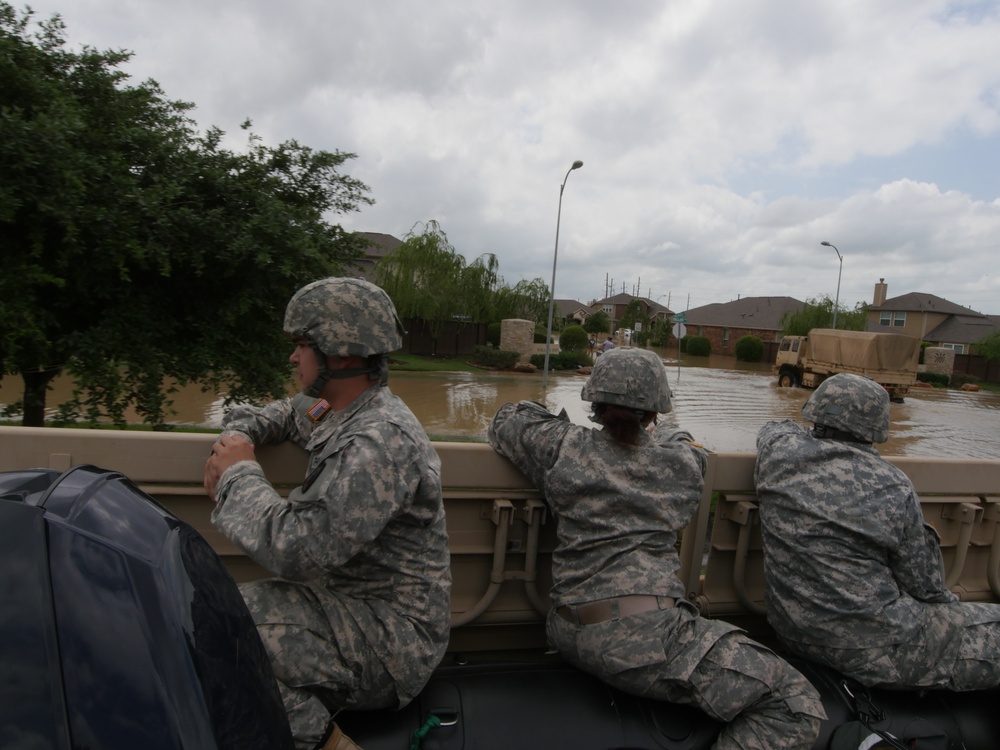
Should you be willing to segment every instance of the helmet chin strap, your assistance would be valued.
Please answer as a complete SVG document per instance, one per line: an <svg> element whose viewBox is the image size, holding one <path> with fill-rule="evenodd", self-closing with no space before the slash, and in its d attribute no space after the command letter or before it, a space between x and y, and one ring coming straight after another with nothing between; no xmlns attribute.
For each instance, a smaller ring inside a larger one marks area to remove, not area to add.
<svg viewBox="0 0 1000 750"><path fill-rule="evenodd" d="M319 398L327 384L331 380L351 378L366 373L372 381L380 381L381 386L385 384L388 378L388 372L384 358L379 362L373 364L371 360L363 367L336 369L330 369L327 364L327 357L314 342L310 346L316 358L318 367L318 376L303 392L310 397Z"/></svg>

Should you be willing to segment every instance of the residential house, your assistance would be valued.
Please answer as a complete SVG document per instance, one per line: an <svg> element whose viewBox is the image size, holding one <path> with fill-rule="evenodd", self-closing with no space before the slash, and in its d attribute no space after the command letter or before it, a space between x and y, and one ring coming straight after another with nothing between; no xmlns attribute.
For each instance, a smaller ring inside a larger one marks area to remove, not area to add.
<svg viewBox="0 0 1000 750"><path fill-rule="evenodd" d="M628 305L637 298L642 304L644 312L650 320L650 324L654 325L658 319L670 319L674 313L666 307L646 297L638 297L625 293L620 293L601 300L592 301L589 306L590 312L603 311L608 315L611 321L611 331L617 330L619 320L623 317Z"/></svg>
<svg viewBox="0 0 1000 750"><path fill-rule="evenodd" d="M356 232L355 235L366 239L369 243L365 250L365 254L361 257L352 261L349 266L348 272L373 283L377 283L376 274L376 266L386 255L401 245L402 241L389 234L370 232Z"/></svg>
<svg viewBox="0 0 1000 750"><path fill-rule="evenodd" d="M932 345L952 349L958 354L970 354L974 344L1000 326L1000 317L984 315L932 294L920 292L914 292L887 299L887 284L881 278L874 288L873 304L869 307L866 331L891 331L915 337Z"/></svg>
<svg viewBox="0 0 1000 750"><path fill-rule="evenodd" d="M588 316L594 311L585 304L576 300L564 299L555 299L555 318L564 325L582 325Z"/></svg>
<svg viewBox="0 0 1000 750"><path fill-rule="evenodd" d="M685 326L688 335L700 335L708 338L714 353L735 354L735 343L742 337L748 335L756 336L765 342L776 342L780 340L783 327L782 320L787 314L798 312L803 309L805 303L790 297L748 297L725 303L714 303L691 309L685 312L686 321Z"/></svg>

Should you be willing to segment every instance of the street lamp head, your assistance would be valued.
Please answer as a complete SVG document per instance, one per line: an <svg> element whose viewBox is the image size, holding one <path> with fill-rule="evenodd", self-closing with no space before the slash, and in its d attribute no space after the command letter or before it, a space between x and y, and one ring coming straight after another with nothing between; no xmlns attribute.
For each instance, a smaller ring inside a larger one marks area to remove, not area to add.
<svg viewBox="0 0 1000 750"><path fill-rule="evenodd" d="M823 246L833 246L827 241L821 241L820 245L821 244Z"/></svg>
<svg viewBox="0 0 1000 750"><path fill-rule="evenodd" d="M572 165L571 170L574 170L582 167L584 163L580 160L575 160Z"/></svg>

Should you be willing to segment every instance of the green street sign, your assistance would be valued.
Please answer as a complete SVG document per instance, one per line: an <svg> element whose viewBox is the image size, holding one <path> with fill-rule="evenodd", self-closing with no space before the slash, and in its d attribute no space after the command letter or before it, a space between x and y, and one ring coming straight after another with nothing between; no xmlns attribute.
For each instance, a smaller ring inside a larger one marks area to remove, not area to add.
<svg viewBox="0 0 1000 750"><path fill-rule="evenodd" d="M674 315L672 321L675 323L686 323L687 321L685 311Z"/></svg>

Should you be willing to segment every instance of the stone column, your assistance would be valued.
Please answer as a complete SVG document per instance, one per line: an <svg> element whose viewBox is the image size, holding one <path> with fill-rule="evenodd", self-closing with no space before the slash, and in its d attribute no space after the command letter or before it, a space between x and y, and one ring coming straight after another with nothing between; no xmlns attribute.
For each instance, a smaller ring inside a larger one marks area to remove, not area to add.
<svg viewBox="0 0 1000 750"><path fill-rule="evenodd" d="M525 363L529 361L534 348L534 335L535 323L529 320L517 319L506 319L501 322L500 349L504 351L517 351L520 355L519 362Z"/></svg>
<svg viewBox="0 0 1000 750"><path fill-rule="evenodd" d="M924 351L924 369L928 372L943 374L949 376L953 375L955 354L953 349L942 347L926 347Z"/></svg>

